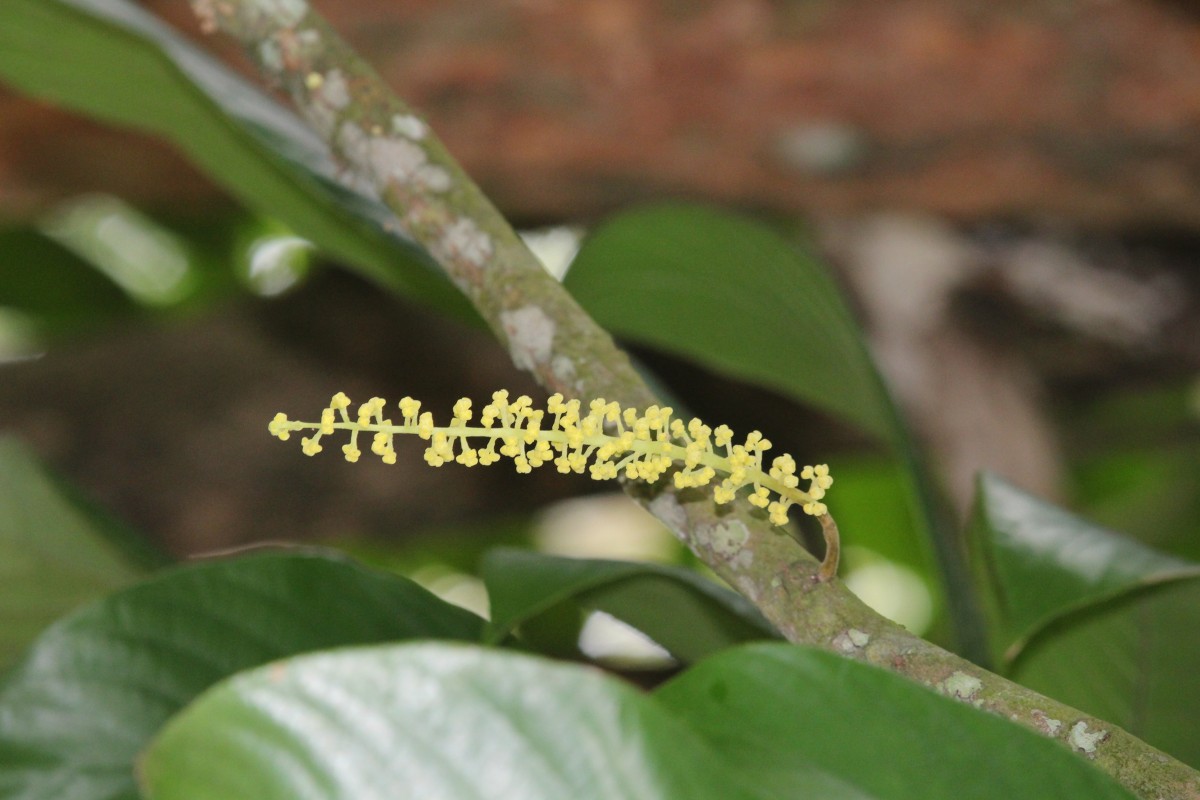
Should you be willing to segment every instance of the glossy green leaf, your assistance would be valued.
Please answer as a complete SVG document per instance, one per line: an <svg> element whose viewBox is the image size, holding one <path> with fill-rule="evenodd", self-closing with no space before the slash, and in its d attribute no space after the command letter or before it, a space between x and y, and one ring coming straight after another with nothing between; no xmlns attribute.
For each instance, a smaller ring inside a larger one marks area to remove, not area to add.
<svg viewBox="0 0 1200 800"><path fill-rule="evenodd" d="M988 799L1131 798L1127 791L1066 748L1027 729L935 693L893 673L813 649L774 644L751 645L714 656L657 690L656 698L701 734L730 767L773 797L867 798Z"/></svg>
<svg viewBox="0 0 1200 800"><path fill-rule="evenodd" d="M30 452L13 438L0 437L0 670L12 663L42 629L69 611L112 590L130 584L142 576L150 559L137 556L115 524L83 501L64 492L61 486L40 466Z"/></svg>
<svg viewBox="0 0 1200 800"><path fill-rule="evenodd" d="M1023 492L995 475L985 474L979 478L977 500L969 536L978 577L987 592L995 654L1011 661L1034 635L1064 615L1150 585L1200 576L1200 566L1153 550L1132 539L1098 527L1058 507Z"/></svg>
<svg viewBox="0 0 1200 800"><path fill-rule="evenodd" d="M587 236L563 283L595 319L617 335L686 356L723 373L780 391L889 442L895 439L894 418L887 397L849 311L826 271L790 242L763 225L729 214L699 207L671 206L624 213Z"/></svg>
<svg viewBox="0 0 1200 800"><path fill-rule="evenodd" d="M383 228L393 214L376 199L347 189L336 180L336 168L325 146L299 118L128 0L6 0L0 4L0 79L17 89L113 124L134 128L166 138L217 181L252 208L279 219L328 252L389 287L466 318L475 318L468 305L426 254L412 242Z"/></svg>
<svg viewBox="0 0 1200 800"><path fill-rule="evenodd" d="M599 323L620 337L687 358L717 372L767 387L846 422L892 446L915 525L904 529L906 540L894 548L907 554L904 560L938 589L934 605L946 607L940 589L948 594L948 607L963 653L976 660L987 658L966 569L959 554L957 536L940 509L939 500L906 429L864 345L858 325L825 268L767 225L702 207L678 205L626 212L598 228L585 240L563 283ZM842 527L844 541L854 545L854 528ZM839 515L836 491L829 496L833 515Z"/></svg>
<svg viewBox="0 0 1200 800"><path fill-rule="evenodd" d="M246 797L264 800L384 800L403 796L447 800L518 797L527 800L642 798L693 800L790 800L796 797L987 800L1132 797L1105 775L1049 739L940 696L893 674L814 650L784 645L757 645L724 652L649 696L593 670L506 652L452 645L414 644L305 656L236 676L209 692L171 721L141 760L140 778L148 800L217 800Z"/></svg>
<svg viewBox="0 0 1200 800"><path fill-rule="evenodd" d="M970 537L982 583L986 586L997 651L1006 653L1009 671L1015 680L1120 726L1186 762L1200 767L1200 737L1196 737L1196 719L1200 717L1200 689L1194 679L1200 663L1200 565L1156 552L1134 540L1103 529L1021 491L994 476L983 475Z"/></svg>
<svg viewBox="0 0 1200 800"><path fill-rule="evenodd" d="M748 800L762 796L738 786L693 733L636 690L599 672L482 648L426 644L358 649L303 657L238 676L206 695L169 724L144 757L140 774L148 800L228 800L392 800L396 798L520 798L526 800L669 798Z"/></svg>
<svg viewBox="0 0 1200 800"><path fill-rule="evenodd" d="M416 638L479 639L483 620L442 601L405 578L370 571L342 559L308 552L260 554L235 560L207 562L175 570L108 597L69 616L46 631L0 687L0 796L8 800L132 800L135 796L133 759L166 720L212 684L238 671L303 652L340 646Z"/></svg>
<svg viewBox="0 0 1200 800"><path fill-rule="evenodd" d="M536 624L539 619L564 611L579 621L582 610L601 610L643 632L682 662L691 662L726 647L752 640L779 638L779 634L751 603L741 596L689 570L668 566L633 562L556 557L525 550L499 548L487 553L481 571L489 592L492 618L489 637L497 642L520 627ZM576 632L568 629L564 633L571 638L555 649L561 656L574 649Z"/></svg>
<svg viewBox="0 0 1200 800"><path fill-rule="evenodd" d="M1195 679L1200 666L1200 580L1190 579L1144 588L1069 615L1033 637L1011 668L1012 679L1112 723L1200 770L1200 735L1196 734L1200 717L1200 686Z"/></svg>

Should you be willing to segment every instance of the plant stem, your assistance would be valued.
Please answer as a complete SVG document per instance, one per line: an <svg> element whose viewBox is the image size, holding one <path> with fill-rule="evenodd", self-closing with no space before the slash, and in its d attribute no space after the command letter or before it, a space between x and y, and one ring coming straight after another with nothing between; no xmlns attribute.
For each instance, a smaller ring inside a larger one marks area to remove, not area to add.
<svg viewBox="0 0 1200 800"><path fill-rule="evenodd" d="M645 408L658 402L625 355L544 269L516 233L423 123L303 0L191 0L205 30L221 30L238 39L270 80L282 86L347 169L347 178L357 189L375 191L396 214L396 224L433 255L506 346L517 366L532 372L542 385L570 397L607 397L626 407ZM1123 731L984 670L913 635L869 609L836 580L821 580L819 562L742 501L718 509L707 492L631 482L625 487L722 578L753 601L789 641L818 646L901 673L927 685L1071 744L1073 730L1108 733L1086 756L1142 797L1200 800L1200 774Z"/></svg>

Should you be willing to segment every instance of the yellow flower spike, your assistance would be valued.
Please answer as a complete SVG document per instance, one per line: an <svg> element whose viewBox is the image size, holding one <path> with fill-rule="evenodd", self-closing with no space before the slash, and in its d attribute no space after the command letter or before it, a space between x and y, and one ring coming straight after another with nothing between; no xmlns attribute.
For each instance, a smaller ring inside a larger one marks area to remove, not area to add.
<svg viewBox="0 0 1200 800"><path fill-rule="evenodd" d="M389 465L397 461L392 439L398 435L415 435L429 443L423 459L436 468L452 461L463 466L492 465L505 457L512 459L518 472L526 473L550 463L561 473L589 474L596 480L624 479L657 481L674 468L673 483L679 489L710 487L716 504L731 503L746 485L751 487L747 500L756 507L766 511L773 525L787 525L789 507L796 505L820 519L828 541L835 529L823 499L834 481L826 464L803 467L797 475L797 464L790 455L777 455L766 469L763 454L773 446L759 431L751 431L741 444L733 444L733 431L723 424L713 429L698 419L679 420L670 407L652 406L641 412L598 397L587 404L587 413L581 416L581 401L554 393L543 408L534 408L532 399L524 395L511 400L507 390L498 390L481 410L477 424L470 426L474 414L471 399L461 398L454 404L451 425L439 427L418 400L405 396L399 403L402 425L383 418L384 400L374 397L359 408L356 423L346 414L351 400L342 392L336 393L317 422L293 421L280 412L267 426L271 435L286 441L292 432L309 431L311 436L302 437L301 451L310 456L321 452L320 438L341 429L350 431L350 442L341 448L348 462L359 460L358 434L372 434L371 451ZM820 573L822 581L831 577L837 564L824 564ZM798 488L801 480L808 482L808 491Z"/></svg>

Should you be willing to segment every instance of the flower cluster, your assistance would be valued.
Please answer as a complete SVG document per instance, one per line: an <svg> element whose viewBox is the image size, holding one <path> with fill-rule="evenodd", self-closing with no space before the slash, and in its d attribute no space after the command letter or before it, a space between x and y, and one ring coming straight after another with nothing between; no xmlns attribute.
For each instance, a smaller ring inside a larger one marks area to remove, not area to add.
<svg viewBox="0 0 1200 800"><path fill-rule="evenodd" d="M673 481L677 488L705 487L720 477L712 491L716 503L730 503L742 488L750 488L748 502L767 511L773 524L785 525L791 505L800 505L806 513L819 517L828 514L823 499L833 480L826 465L806 466L798 472L793 457L781 454L765 466L764 455L773 445L757 431L751 432L741 444L734 444L733 432L725 425L713 429L696 418L686 422L667 407L652 406L642 412L602 399L591 400L585 412L580 401L553 394L544 409L534 408L531 398L523 395L511 400L506 390L499 390L475 418L471 401L465 397L454 404L452 421L446 426L436 426L430 412L422 411L420 402L406 396L399 402L400 424L385 416L386 402L376 397L359 406L353 420L350 399L342 392L334 396L318 422L292 421L280 412L269 425L270 434L287 441L292 432L314 431L302 439L302 451L310 456L322 451L321 438L341 429L350 431L350 442L341 448L346 460L356 462L361 454L358 444L360 434L373 434L371 451L388 464L395 464L394 438L398 435L416 435L429 443L424 458L434 468L452 462L467 466L492 464L504 457L511 459L520 473L551 463L562 473L587 473L596 480L623 478L655 482L674 467ZM801 480L809 482L806 490L799 488Z"/></svg>

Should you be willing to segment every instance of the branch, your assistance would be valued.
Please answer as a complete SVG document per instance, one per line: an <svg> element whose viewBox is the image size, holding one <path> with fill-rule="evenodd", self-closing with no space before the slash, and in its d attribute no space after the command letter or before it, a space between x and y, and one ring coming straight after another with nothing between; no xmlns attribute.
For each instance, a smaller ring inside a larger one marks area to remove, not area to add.
<svg viewBox="0 0 1200 800"><path fill-rule="evenodd" d="M607 398L627 407L645 408L656 403L655 395L634 371L628 358L544 269L515 232L428 129L424 121L395 96L303 0L191 0L205 31L222 30L239 40L269 78L282 86L347 169L346 181L380 195L406 233L432 253L505 345L517 367L531 371L544 387L570 397ZM631 483L625 488L730 585L745 594L790 641L818 646L904 674L949 695L1005 716L1068 744L1145 798L1200 798L1200 774L1121 730L990 673L915 636L867 608L837 580L820 581L818 561L739 501L718 511L707 492Z"/></svg>

